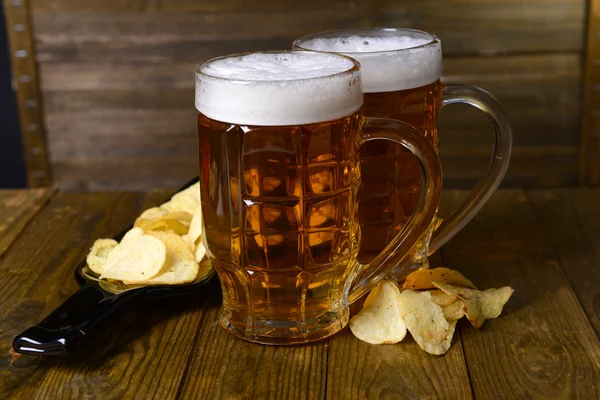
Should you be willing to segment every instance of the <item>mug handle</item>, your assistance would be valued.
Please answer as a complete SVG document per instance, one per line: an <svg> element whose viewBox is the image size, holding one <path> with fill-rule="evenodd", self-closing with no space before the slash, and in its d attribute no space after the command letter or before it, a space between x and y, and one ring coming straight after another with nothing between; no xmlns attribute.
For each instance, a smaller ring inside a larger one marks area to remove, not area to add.
<svg viewBox="0 0 600 400"><path fill-rule="evenodd" d="M430 142L417 130L409 125L399 121L391 119L365 117L358 144L358 148L368 141L377 140L388 140L404 146L416 156L420 163L422 173L421 178L421 189L417 206L411 217L399 232L380 254L375 257L369 264L361 265L355 276L359 278L354 281L348 296L349 305L353 303L374 287L384 278L402 261L429 226L435 216L441 192L442 176L441 164L436 151Z"/></svg>
<svg viewBox="0 0 600 400"><path fill-rule="evenodd" d="M429 247L428 255L438 250L452 238L476 215L498 187L504 176L509 164L513 138L512 131L508 117L505 111L496 99L489 93L481 88L469 86L449 86L444 88L441 99L442 108L450 104L459 103L468 104L484 112L489 118L492 123L494 132L494 145L489 166L486 172L468 196L462 205L457 208L447 217L443 219L433 234Z"/></svg>

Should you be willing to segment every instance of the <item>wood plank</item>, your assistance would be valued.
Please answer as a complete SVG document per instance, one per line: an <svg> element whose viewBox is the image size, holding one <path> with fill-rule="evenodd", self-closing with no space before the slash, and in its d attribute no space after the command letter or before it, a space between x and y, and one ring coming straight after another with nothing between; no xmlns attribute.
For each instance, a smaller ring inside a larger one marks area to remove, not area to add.
<svg viewBox="0 0 600 400"><path fill-rule="evenodd" d="M29 224L0 261L0 283L3 289L0 293L0 352L4 358L0 366L1 397L30 398L53 363L39 357L22 357L13 365L9 364L9 351L14 336L43 318L76 290L78 286L74 278L74 269L96 238L115 235L127 226L138 212L142 201L142 194L85 194L69 195L59 192ZM58 385L55 389L70 391L78 388Z"/></svg>
<svg viewBox="0 0 600 400"><path fill-rule="evenodd" d="M402 343L394 345L371 345L358 340L347 328L329 340L329 347L327 373L327 398L336 399L377 398L459 398L464 399L472 397L468 374L460 341L460 334L456 332L450 351L443 357L432 356L420 350L410 335ZM443 265L441 253L437 252L429 257L430 267L434 268ZM363 298L351 307L354 314L362 307Z"/></svg>
<svg viewBox="0 0 600 400"><path fill-rule="evenodd" d="M30 190L0 190L0 257L1 257L29 222L50 199L56 191L55 189L34 189Z"/></svg>
<svg viewBox="0 0 600 400"><path fill-rule="evenodd" d="M193 62L181 61L173 64L81 63L44 63L44 84L51 153L59 187L66 188L116 189L128 187L125 175L135 182L135 188L141 190L163 185L174 188L196 173L195 134L193 103L189 100L193 95ZM505 184L510 186L545 187L573 185L577 179L577 157L580 99L580 61L577 55L535 55L521 56L446 58L445 82L452 84L476 84L489 90L505 105L514 128L514 155ZM440 112L441 151L448 187L470 188L487 165L492 142L491 126L484 114L467 106L454 105ZM136 160L144 164L143 170L134 166ZM149 158L156 158L153 165Z"/></svg>
<svg viewBox="0 0 600 400"><path fill-rule="evenodd" d="M140 190L156 188L177 188L198 174L197 154L194 152L193 158L177 158L161 159L156 157L138 158L131 160L104 160L93 162L82 160L76 160L62 161L55 164L56 182L60 184L62 189L73 191L82 191L113 190L127 188L131 190Z"/></svg>
<svg viewBox="0 0 600 400"><path fill-rule="evenodd" d="M196 340L196 331L203 317L201 310L205 292L189 297L135 304L116 319L111 329L101 333L89 343L87 348L72 357L48 361L30 357L23 357L7 372L15 374L9 397L39 398L88 397L136 397L175 398L186 368L189 353ZM64 220L75 219L75 223L69 222L69 231L64 235L66 245L58 246L55 239L52 251L69 252L73 261L83 257L93 238L113 235L133 220L140 210L141 195L96 194L92 195L66 194L48 206L56 214L57 210L66 215L59 221L54 220L53 226L67 226ZM59 268L45 267L44 278L47 282L67 284L66 288L60 291L34 286L26 293L29 303L44 298L44 312L39 315L28 315L20 320L18 330L36 321L68 296L75 286L71 276L68 259ZM159 191L151 194L144 203L143 208L162 203L169 197L169 192ZM46 230L53 217L52 213L48 219L43 214L36 220L37 224ZM79 214L74 218L71 212L64 213L65 208L73 209L75 203L79 208ZM40 228L28 234L37 237L46 237ZM13 258L21 257L26 249L14 249ZM38 381L37 385L26 385L25 378ZM73 250L74 236L79 236L77 250Z"/></svg>
<svg viewBox="0 0 600 400"><path fill-rule="evenodd" d="M220 288L215 287L207 307L206 316L198 333L197 344L190 359L190 366L184 383L180 391L182 398L197 398L201 393L203 398L315 399L322 398L325 388L327 353L327 341L304 346L266 346L250 343L237 338L225 331L218 322L221 301Z"/></svg>
<svg viewBox="0 0 600 400"><path fill-rule="evenodd" d="M448 353L441 357L428 354L419 348L410 335L398 345L372 345L358 340L347 328L329 340L327 386L327 398L332 399L379 398L458 398L463 399L472 398L468 374L458 332L453 339L452 346ZM435 255L432 259L432 266L439 264ZM353 309L358 310L362 305L363 299Z"/></svg>
<svg viewBox="0 0 600 400"><path fill-rule="evenodd" d="M526 191L527 198L531 204L537 220L544 232L545 238L552 247L598 337L600 338L600 295L600 207L600 190L578 188L547 191Z"/></svg>
<svg viewBox="0 0 600 400"><path fill-rule="evenodd" d="M57 184L64 190L101 190L125 188L140 190L163 187L176 188L198 174L197 155L194 142L190 142L190 148L173 151L178 156L172 157L166 154L158 148L154 153L147 156L139 154L132 158L135 147L131 147L132 153L120 152L126 156L83 158L71 158L55 161L54 166ZM520 153L521 148L516 148L509 169L509 173L504 181L506 186L547 187L574 185L577 179L576 154L543 153L543 147ZM446 157L442 149L442 163L445 169L445 182L452 187L470 188L475 183L486 169L489 161L488 149L482 149L482 154L475 156ZM531 154L539 150L543 154ZM118 154L117 149L112 154Z"/></svg>
<svg viewBox="0 0 600 400"><path fill-rule="evenodd" d="M475 398L598 398L600 394L600 344L577 299L552 249L547 243L522 190L498 191L472 222L443 248L443 257L448 267L462 271L481 288L511 285L516 290L500 318L488 322L478 331L463 320L458 324ZM464 197L464 193L452 192L445 194L444 207L456 206Z"/></svg>
<svg viewBox="0 0 600 400"><path fill-rule="evenodd" d="M82 396L110 397L175 399L188 364L188 357L197 340L196 332L203 318L202 308L209 293L203 291L186 297L164 300L158 300L133 305L110 330L105 332L92 344L87 352L53 366L41 381L34 393L36 398L46 396L50 398L71 397L77 392ZM156 191L147 198L142 208L146 208L166 201L172 192ZM81 382L87 383L82 388Z"/></svg>
<svg viewBox="0 0 600 400"><path fill-rule="evenodd" d="M393 1L374 3L364 1L348 3L322 3L313 7L293 9L251 9L238 12L224 6L215 11L182 10L177 12L99 11L37 11L33 14L40 60L134 60L157 61L197 59L199 53L213 56L237 50L252 50L263 45L287 48L294 38L310 33L331 29L388 25L404 26L433 31L443 40L446 54L497 54L533 52L581 51L583 47L582 37L585 6L583 0L492 3L485 1L472 2L456 1L450 6L445 2L422 2L415 0L398 3ZM266 17L270 24L263 24Z"/></svg>
<svg viewBox="0 0 600 400"><path fill-rule="evenodd" d="M549 148L544 146L532 148L522 147L514 147L513 152L507 174L503 181L504 187L547 187L574 186L577 181L577 153L575 148ZM473 149L462 154L449 152L442 146L440 152L441 159L444 170L444 182L453 182L452 186L444 186L444 188L457 188L456 184L461 181L472 185L487 169L491 152L491 144L490 147Z"/></svg>
<svg viewBox="0 0 600 400"><path fill-rule="evenodd" d="M322 7L323 3L319 0L307 0L301 3L294 0L284 0L260 2L248 2L241 0L204 0L200 2L193 0L162 1L142 0L88 0L84 2L76 0L32 0L34 9L41 12L88 11L103 12L107 11L120 12L136 11L153 12L178 12L227 10L238 11L268 11L301 9L309 7ZM350 5L350 0L331 0L327 3L345 4Z"/></svg>
<svg viewBox="0 0 600 400"><path fill-rule="evenodd" d="M199 59L191 60L178 60L168 63L116 63L108 61L71 63L67 62L43 63L44 67L41 71L41 83L43 92L56 91L69 91L107 89L187 88L195 86L193 72ZM581 59L578 54L559 53L555 54L536 54L483 57L464 56L458 57L445 57L444 62L444 80L446 84L479 84L501 81L506 84L524 81L536 81L551 84L556 81L575 80L581 79Z"/></svg>

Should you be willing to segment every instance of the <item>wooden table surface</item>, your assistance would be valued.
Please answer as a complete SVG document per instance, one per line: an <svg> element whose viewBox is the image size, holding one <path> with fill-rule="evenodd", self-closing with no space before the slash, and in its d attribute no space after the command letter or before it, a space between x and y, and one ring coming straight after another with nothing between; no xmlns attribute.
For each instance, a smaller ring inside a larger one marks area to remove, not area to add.
<svg viewBox="0 0 600 400"><path fill-rule="evenodd" d="M461 319L450 350L445 356L433 356L421 351L410 337L400 344L375 346L357 340L347 329L325 341L305 346L270 347L244 342L226 333L216 322L221 299L218 284L214 280L201 294L186 298L148 301L132 305L84 349L72 357L54 358L23 356L11 363L10 347L14 336L46 315L77 290L72 268L83 258L96 238L113 236L132 223L142 209L166 200L171 193L63 193L50 190L0 191L0 398L25 399L99 398L104 399L145 398L284 398L314 399L395 398L567 398L600 399L600 190L569 189L545 191L504 190L497 192L477 217L431 260L462 271L481 288L511 285L516 290L500 318L487 322L482 329L475 329ZM443 197L442 210L455 206L466 193L446 192Z"/></svg>

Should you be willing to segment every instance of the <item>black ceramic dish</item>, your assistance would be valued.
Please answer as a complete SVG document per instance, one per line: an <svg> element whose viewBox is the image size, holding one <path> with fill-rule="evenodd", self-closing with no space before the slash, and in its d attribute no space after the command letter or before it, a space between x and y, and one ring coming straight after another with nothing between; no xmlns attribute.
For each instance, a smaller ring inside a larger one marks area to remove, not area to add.
<svg viewBox="0 0 600 400"><path fill-rule="evenodd" d="M210 268L206 259L201 264L200 271L195 281L187 284L173 285L149 285L145 286L117 284L98 279L98 275L91 271L83 260L76 269L75 276L82 287L42 321L15 337L13 347L17 353L32 355L64 355L80 347L107 322L112 319L108 318L135 299L163 298L191 294L215 275L215 271ZM119 241L125 232L114 238ZM184 188L196 182L197 179L187 184Z"/></svg>

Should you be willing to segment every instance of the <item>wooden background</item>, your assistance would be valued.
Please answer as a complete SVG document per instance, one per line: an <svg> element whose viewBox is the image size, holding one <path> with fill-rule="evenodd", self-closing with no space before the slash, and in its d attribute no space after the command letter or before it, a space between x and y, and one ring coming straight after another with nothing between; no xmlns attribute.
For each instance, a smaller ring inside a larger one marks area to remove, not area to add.
<svg viewBox="0 0 600 400"><path fill-rule="evenodd" d="M197 173L194 98L194 64L212 57L234 52L289 48L293 39L308 33L340 28L380 26L410 27L430 31L441 37L445 59L444 78L446 83L478 85L494 93L508 111L515 133L513 159L504 186L545 187L577 185L582 101L582 67L586 21L585 0L387 0L375 2L364 0L266 0L30 0L49 149L55 184L64 189L77 190L175 188ZM491 146L491 128L485 117L465 106L452 106L442 112L441 123L442 157L447 187L471 187L486 166Z"/></svg>

